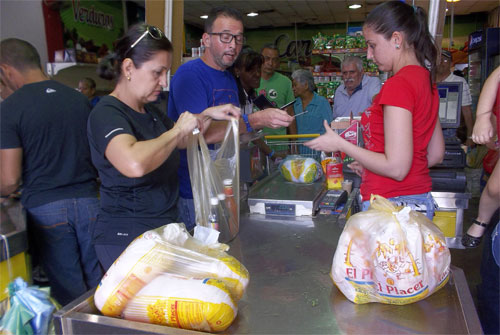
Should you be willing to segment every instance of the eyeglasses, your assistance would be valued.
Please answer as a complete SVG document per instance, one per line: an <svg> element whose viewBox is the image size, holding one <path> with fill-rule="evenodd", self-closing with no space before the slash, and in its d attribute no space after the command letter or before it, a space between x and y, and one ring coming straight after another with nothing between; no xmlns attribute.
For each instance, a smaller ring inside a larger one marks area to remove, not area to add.
<svg viewBox="0 0 500 335"><path fill-rule="evenodd" d="M210 35L218 35L221 42L227 44L232 42L233 38L235 39L235 43L239 45L241 45L245 43L246 39L243 35L234 35L230 33L207 33Z"/></svg>
<svg viewBox="0 0 500 335"><path fill-rule="evenodd" d="M125 53L125 55L137 45L148 33L150 37L151 37L156 40L160 40L163 36L163 35L162 31L158 28L154 26L150 26L148 25L145 32L131 45Z"/></svg>

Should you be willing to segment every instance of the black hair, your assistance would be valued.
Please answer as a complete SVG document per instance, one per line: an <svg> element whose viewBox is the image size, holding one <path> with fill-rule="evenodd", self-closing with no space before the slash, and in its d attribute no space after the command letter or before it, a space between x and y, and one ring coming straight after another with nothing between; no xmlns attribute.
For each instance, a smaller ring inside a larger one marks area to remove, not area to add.
<svg viewBox="0 0 500 335"><path fill-rule="evenodd" d="M213 24L217 18L221 16L236 19L234 20L240 21L243 25L243 18L240 12L236 9L230 7L224 6L220 6L212 8L205 23L204 27L205 33L211 33L212 31Z"/></svg>
<svg viewBox="0 0 500 335"><path fill-rule="evenodd" d="M94 80L93 79L89 77L84 77L86 78L81 79L81 81L86 83L89 87L90 88L94 89L96 88L96 84Z"/></svg>
<svg viewBox="0 0 500 335"><path fill-rule="evenodd" d="M242 69L247 72L250 71L256 66L261 67L264 62L263 56L250 48L245 48L239 55L237 59L229 69L232 74L236 77L236 81L238 86L240 104L243 105L246 103L246 96L243 91L243 87L239 78L237 78L235 68ZM254 100L256 93L255 92L250 92L249 97Z"/></svg>
<svg viewBox="0 0 500 335"><path fill-rule="evenodd" d="M41 64L40 57L35 47L27 41L15 38L9 38L1 41L0 44L0 63L9 65L22 72L29 69L37 69L41 70Z"/></svg>
<svg viewBox="0 0 500 335"><path fill-rule="evenodd" d="M279 48L274 44L270 43L267 44L263 45L261 48L260 52L262 53L264 49L268 49L275 50L278 52L278 57L280 54Z"/></svg>
<svg viewBox="0 0 500 335"><path fill-rule="evenodd" d="M99 64L98 72L100 77L107 79L113 79L121 77L121 64L126 58L130 58L136 67L140 68L144 62L148 61L159 51L173 52L172 44L162 31L154 26L148 25L144 23L139 23L129 28L126 34L116 41L114 52L104 58ZM147 29L154 29L161 32L161 37L157 39L146 34L137 44L139 38L145 33ZM137 43L133 48L131 47L133 43Z"/></svg>
<svg viewBox="0 0 500 335"><path fill-rule="evenodd" d="M375 32L382 35L389 40L394 32L402 32L409 46L413 47L417 59L422 66L428 68L430 72L431 85L435 80L437 61L437 49L428 28L427 16L424 10L420 7L414 7L400 1L391 1L380 4L368 14L364 24Z"/></svg>

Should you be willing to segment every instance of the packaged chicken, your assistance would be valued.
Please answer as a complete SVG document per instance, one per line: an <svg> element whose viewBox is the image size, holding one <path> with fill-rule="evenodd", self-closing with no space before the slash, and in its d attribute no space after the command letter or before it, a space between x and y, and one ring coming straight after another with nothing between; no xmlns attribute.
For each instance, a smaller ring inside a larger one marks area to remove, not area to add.
<svg viewBox="0 0 500 335"><path fill-rule="evenodd" d="M412 303L421 300L437 291L448 281L451 257L442 231L422 214L407 208L398 208L385 198L378 196L372 196L369 210L353 215L348 221L339 239L333 260L331 278L340 291L351 301L358 304L373 302L402 305Z"/></svg>
<svg viewBox="0 0 500 335"><path fill-rule="evenodd" d="M127 305L123 312L123 317L128 320L158 324L172 327L213 332L223 331L230 326L237 314L237 308L224 282L214 278L192 279L166 274L162 274L149 283L137 293Z"/></svg>
<svg viewBox="0 0 500 335"><path fill-rule="evenodd" d="M165 273L187 278L212 278L223 282L234 302L238 301L244 293L249 281L249 275L247 269L237 260L227 253L228 245L217 243L207 245L192 237L185 229L183 224L172 223L156 229L148 231L136 238L113 264L104 276L96 290L94 297L95 306L106 316L121 316L124 309L140 290L157 278Z"/></svg>
<svg viewBox="0 0 500 335"><path fill-rule="evenodd" d="M323 173L321 166L316 160L312 158L295 155L291 155L281 162L279 168L283 177L288 181L299 183L313 183L321 177Z"/></svg>

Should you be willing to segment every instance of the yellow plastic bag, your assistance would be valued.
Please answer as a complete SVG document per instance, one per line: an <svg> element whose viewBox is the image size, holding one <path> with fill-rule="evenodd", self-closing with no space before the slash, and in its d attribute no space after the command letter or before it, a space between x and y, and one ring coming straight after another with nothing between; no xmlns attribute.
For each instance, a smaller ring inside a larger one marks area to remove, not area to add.
<svg viewBox="0 0 500 335"><path fill-rule="evenodd" d="M351 301L358 304L373 302L401 305L416 302L434 293L448 281L451 258L443 233L424 215L408 208L398 208L385 198L372 195L370 208L366 211L353 215L348 221L341 235L334 255L331 273L332 280L342 293Z"/></svg>

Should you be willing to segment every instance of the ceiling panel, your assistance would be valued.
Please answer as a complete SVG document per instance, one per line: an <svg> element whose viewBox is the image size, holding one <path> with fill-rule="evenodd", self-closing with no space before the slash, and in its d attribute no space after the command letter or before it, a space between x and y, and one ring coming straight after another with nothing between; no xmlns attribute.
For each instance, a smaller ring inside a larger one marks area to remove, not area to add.
<svg viewBox="0 0 500 335"><path fill-rule="evenodd" d="M238 9L244 16L244 24L246 29L253 29L261 27L269 27L292 26L297 22L305 22L311 24L326 24L363 21L371 9L385 1L379 0L258 0L246 1L240 0L236 1L226 0L184 0L185 22L192 25L202 28L205 21L198 16L209 13L210 8L223 4ZM463 0L454 4L454 15L464 15L476 12L488 12L499 6L499 0ZM415 0L415 4L427 10L430 0ZM362 4L362 8L355 10L348 9L348 5L354 3ZM255 11L264 13L256 17L247 17L246 14L251 11ZM406 0L407 3L412 4L413 0ZM265 15L266 11L272 11L271 13ZM448 15L452 12L448 10Z"/></svg>

